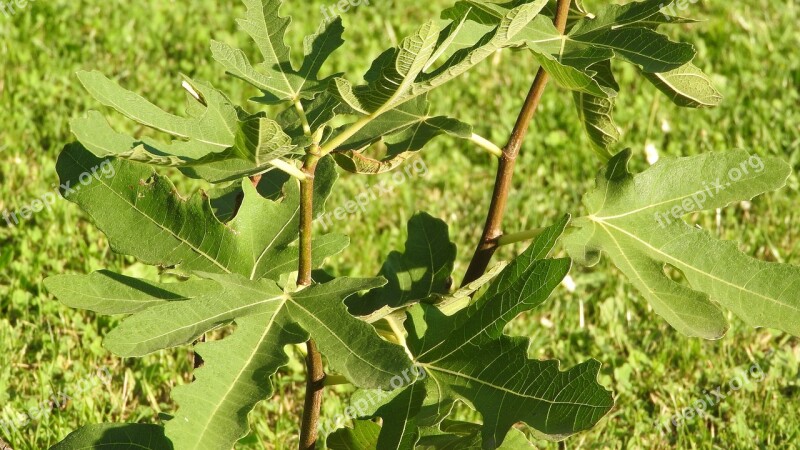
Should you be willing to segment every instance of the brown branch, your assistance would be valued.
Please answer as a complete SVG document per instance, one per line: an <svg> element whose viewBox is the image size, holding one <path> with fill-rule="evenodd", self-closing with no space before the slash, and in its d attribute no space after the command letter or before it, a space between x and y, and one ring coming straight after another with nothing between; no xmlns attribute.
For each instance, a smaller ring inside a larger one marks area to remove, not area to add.
<svg viewBox="0 0 800 450"><path fill-rule="evenodd" d="M540 67L530 89L499 162L491 203L481 238L464 278L462 286L474 281L484 274L497 247L497 239L502 235L502 223L512 182L516 160L523 142L527 134L531 122L534 117L549 78L548 74ZM554 24L560 33L564 33L570 6L571 0L558 0L557 9Z"/></svg>
<svg viewBox="0 0 800 450"><path fill-rule="evenodd" d="M12 447L1 438L0 439L0 450L13 450Z"/></svg>
<svg viewBox="0 0 800 450"><path fill-rule="evenodd" d="M317 349L314 341L310 340L306 343L308 352L306 360L307 377L306 378L306 393L305 397L300 440L300 450L312 450L316 448L319 418L321 407L323 390L325 385L325 374L322 363L321 355Z"/></svg>
<svg viewBox="0 0 800 450"><path fill-rule="evenodd" d="M300 450L314 450L318 435L318 425L325 379L321 356L313 340L306 342L308 352L306 359L306 389L299 445ZM313 200L314 177L319 157L311 153L306 156L303 170L307 178L301 182L300 219L300 252L297 285L302 286L309 286L312 282L311 274L312 266L312 250Z"/></svg>

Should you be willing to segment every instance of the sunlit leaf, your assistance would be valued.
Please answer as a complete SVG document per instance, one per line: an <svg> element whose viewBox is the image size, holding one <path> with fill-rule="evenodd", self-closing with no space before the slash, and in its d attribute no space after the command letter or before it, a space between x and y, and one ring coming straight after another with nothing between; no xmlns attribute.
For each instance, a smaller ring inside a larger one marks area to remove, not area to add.
<svg viewBox="0 0 800 450"><path fill-rule="evenodd" d="M571 256L583 264L594 265L604 252L650 303L656 312L683 334L711 339L720 338L727 331L727 322L720 305L730 310L751 326L776 328L795 334L800 333L800 301L796 294L800 281L800 269L790 265L758 261L742 253L734 242L720 241L707 231L685 223L681 217L693 212L724 207L734 201L748 200L758 195L784 186L791 168L776 158L751 155L744 150L706 154L685 158L664 158L644 172L633 175L626 168L631 152L627 150L615 156L597 179L597 187L583 199L589 214L575 221L578 230L566 239ZM665 264L677 269L686 277L687 285L674 281L664 273Z"/></svg>

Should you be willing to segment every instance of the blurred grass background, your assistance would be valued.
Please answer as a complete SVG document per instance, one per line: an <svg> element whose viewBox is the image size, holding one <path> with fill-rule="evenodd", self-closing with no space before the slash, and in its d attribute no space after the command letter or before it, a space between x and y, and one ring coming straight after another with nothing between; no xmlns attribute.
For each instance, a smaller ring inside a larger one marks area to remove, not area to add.
<svg viewBox="0 0 800 450"><path fill-rule="evenodd" d="M732 316L733 325L726 338L712 343L683 337L665 325L613 267L603 264L591 270L573 268L574 292L560 287L544 308L515 319L508 332L531 337L530 356L559 358L566 367L592 357L604 362L600 381L616 393L617 408L594 429L568 440L561 448L699 448L705 449L800 448L800 341L778 332L750 329ZM207 49L212 38L253 48L234 25L244 8L238 1L159 1L39 0L7 18L0 10L0 211L13 211L56 188L55 159L62 146L71 140L68 119L98 106L80 87L73 73L80 69L98 69L162 107L177 112L184 108L179 73L210 81L241 102L256 93L223 73ZM59 305L43 288L42 278L58 273L86 273L106 266L130 275L154 275L154 270L111 252L105 239L74 205L62 201L15 227L0 221L0 421L48 402L52 393L68 393L72 399L24 426L0 428L0 436L16 450L47 448L79 425L104 421L151 421L173 409L169 388L190 381L188 350L165 351L139 359L116 359L101 347L101 338L119 319L95 316ZM644 146L651 144L663 155L686 155L737 148L780 157L800 167L800 56L799 5L796 0L744 0L736 2L700 0L682 13L705 22L671 29L671 36L694 43L698 51L696 63L710 73L726 100L714 110L681 110L640 80L631 67L615 66L622 88L616 114L625 145L633 148L635 168L645 168ZM462 275L481 230L495 169L490 157L470 145L440 138L420 154L430 171L370 205L367 212L334 224L336 231L350 234L353 246L329 266L335 273L366 276L376 273L388 252L403 247L406 219L421 209L447 221L459 251L456 273ZM524 146L506 219L507 232L543 226L565 213L581 214L580 196L591 187L598 164L579 127L569 93L550 84ZM537 67L528 55L503 52L432 95L436 113L450 114L475 125L477 133L503 145ZM739 240L744 252L765 260L800 264L800 196L796 174L785 189L756 199L750 207L728 207L717 221L712 211L687 218L719 233L721 238ZM356 82L378 53L450 4L450 0L409 1L375 0L343 14L347 43L331 58L327 72L344 71ZM237 449L292 449L302 400L302 366L297 359L276 377L276 397L261 404L251 416L253 431ZM655 426L757 362L767 376L730 396L703 417L662 436ZM303 35L312 31L322 19L321 5L332 6L333 1L289 1L281 11L296 17L288 38L298 56ZM344 175L329 205L335 207L380 180ZM327 389L324 415L339 413L346 389ZM82 392L76 386L96 379L96 369L105 367L113 377L109 387L97 382ZM508 258L523 247L506 248L497 257ZM132 131L131 124L114 115L116 125ZM185 194L197 185L178 181ZM558 444L536 443L543 448L558 448ZM604 2L586 1L590 8Z"/></svg>

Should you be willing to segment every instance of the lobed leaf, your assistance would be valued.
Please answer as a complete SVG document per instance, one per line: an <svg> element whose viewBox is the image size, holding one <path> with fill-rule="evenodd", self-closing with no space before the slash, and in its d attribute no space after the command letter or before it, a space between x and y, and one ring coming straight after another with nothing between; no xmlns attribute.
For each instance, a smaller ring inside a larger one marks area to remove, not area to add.
<svg viewBox="0 0 800 450"><path fill-rule="evenodd" d="M127 318L106 336L104 345L120 356L139 356L161 349L189 343L205 332L222 325L235 322L236 328L232 335L222 340L200 344L196 351L204 357L205 365L197 371L195 383L176 388L174 397L179 406L176 416L166 424L166 434L178 449L228 448L248 433L247 416L257 402L268 398L274 390L268 378L289 361L283 347L314 339L329 362L331 369L346 376L357 386L373 389L389 389L395 374L409 371L412 364L401 347L382 340L371 326L349 314L342 300L356 292L377 287L386 282L382 279L355 279L341 278L322 284L317 284L291 294L284 293L272 280L253 281L241 276L205 274L218 286L206 292L198 292L193 299L155 303Z"/></svg>
<svg viewBox="0 0 800 450"><path fill-rule="evenodd" d="M431 116L427 99L421 96L383 114L364 127L338 147L334 155L338 164L346 170L357 173L381 173L392 169L410 157L439 135L445 134L463 139L471 139L473 132L471 126L458 120L444 116ZM371 145L380 141L386 142L387 154L379 161L360 153ZM332 137L345 131L348 127L343 126L333 132Z"/></svg>
<svg viewBox="0 0 800 450"><path fill-rule="evenodd" d="M271 278L295 270L298 250L293 244L297 238L296 228L299 221L299 188L295 179L287 184L287 196L281 203L261 198L248 179L241 183L245 194L238 216L225 225L216 218L207 197L201 193L188 199L180 198L171 182L144 166L120 160L108 163L113 168L114 178L96 177L87 188L82 189L81 176L104 163L78 144L66 146L59 158L57 168L62 184L70 188L61 190L66 199L78 204L108 237L114 252L132 255L146 264L174 267L186 272L197 271L224 274L238 274L252 279ZM315 203L318 207L317 216L329 193L336 176L332 161L328 158L320 163ZM327 235L317 239L315 244L320 250L314 255L317 265L326 257L339 252L347 245L347 238L340 235Z"/></svg>
<svg viewBox="0 0 800 450"><path fill-rule="evenodd" d="M197 345L194 351L203 356L205 364L193 372L195 379L193 383L176 387L172 392L172 397L179 406L174 418L166 424L166 434L175 445L175 450L186 449L227 448L247 434L249 430L247 416L256 403L269 397L275 391L270 377L289 362L289 357L282 348L289 344L303 343L306 337L296 326L286 321L286 317L277 309L271 313L257 314L237 319L235 333L220 341L205 342Z"/></svg>
<svg viewBox="0 0 800 450"><path fill-rule="evenodd" d="M118 424L108 423L85 426L71 433L62 441L53 446L50 450L94 450L99 448L113 450L145 449L150 450L174 450L173 444L164 436L164 428L156 425L142 424Z"/></svg>
<svg viewBox="0 0 800 450"><path fill-rule="evenodd" d="M226 68L228 73L251 84L263 92L263 96L254 100L268 104L275 104L285 102L293 103L302 99L311 100L318 94L325 91L332 77L319 79L319 72L326 59L343 43L342 36L344 30L340 17L330 22L324 20L316 33L305 38L304 43L305 56L301 68L297 70L293 68L290 58L290 50L284 41L284 35L291 22L291 18L279 16L279 9L282 2L278 0L243 0L247 8L246 18L237 20L241 29L251 37L258 47L265 60L255 68L242 51L222 42L212 41L212 52L215 59Z"/></svg>
<svg viewBox="0 0 800 450"><path fill-rule="evenodd" d="M612 154L611 150L620 138L620 132L612 116L615 100L614 98L607 98L576 91L573 96L580 120L595 152L604 160L608 160ZM619 90L619 87L614 79L609 61L598 63L590 67L597 72L596 79L609 89Z"/></svg>
<svg viewBox="0 0 800 450"><path fill-rule="evenodd" d="M82 71L77 73L79 80L93 97L105 106L111 107L127 117L145 126L168 134L177 138L190 141L192 145L183 147L197 159L209 153L220 152L231 146L231 142L236 133L237 114L235 108L228 99L209 85L191 81L191 86L201 98L206 107L205 112L198 117L183 118L167 113L140 96L124 89L97 71L88 72ZM117 153L123 149L116 149Z"/></svg>
<svg viewBox="0 0 800 450"><path fill-rule="evenodd" d="M509 10L498 25L469 38L470 45L451 54L446 61L434 69L428 71L455 43L455 37L465 31L471 34L476 30L464 30L461 26L467 18L458 18L440 30L433 22L426 23L417 32L403 40L397 48L390 49L379 56L364 77L366 84L355 86L343 78L334 79L331 90L346 106L362 116L324 144L323 151L336 151L359 131L383 115L449 81L462 74L501 48L520 45L523 41L520 33L545 5L547 0L537 0ZM411 149L427 142L428 136L421 142L412 135L401 139L398 148ZM353 158L350 167L360 171L359 163L365 163L365 170L374 172L382 170L380 162L365 162ZM467 133L460 123L451 121L444 124L447 128L457 126L456 135ZM424 135L438 134L443 124L435 124ZM373 133L371 135L382 135L387 133Z"/></svg>
<svg viewBox="0 0 800 450"><path fill-rule="evenodd" d="M397 417L398 411L409 411L408 418L417 413L417 424L432 427L447 415L455 400L464 401L476 408L483 418L481 438L483 448L498 448L513 425L521 420L552 439L560 439L592 426L614 405L610 393L596 383L600 363L592 360L564 372L559 370L557 361L530 360L527 356L528 339L507 336L503 332L504 326L520 313L541 305L570 269L569 259L544 259L552 249L570 218L566 217L557 224L544 231L533 244L497 277L478 301L448 317L433 306L422 304L410 308L406 325L409 335L407 344L416 364L423 372L416 382L410 383L398 394L392 393L389 400L364 416L379 415L385 420L380 437L385 435L392 448L413 448L414 428L399 433L406 416ZM423 382L426 396L422 404L412 401L416 397L411 391L419 388Z"/></svg>
<svg viewBox="0 0 800 450"><path fill-rule="evenodd" d="M456 254L456 246L450 241L447 224L425 213L418 213L408 221L408 237L406 241L404 253L391 252L378 275L389 280L385 286L373 290L361 297L354 297L348 303L351 312L357 315L367 315L384 308L399 308L427 298L433 294L447 294L452 283L451 275Z"/></svg>
<svg viewBox="0 0 800 450"><path fill-rule="evenodd" d="M722 96L714 86L710 78L697 67L690 63L676 69L662 73L644 73L645 78L666 95L677 105L681 107L702 108L718 106L722 100Z"/></svg>
<svg viewBox="0 0 800 450"><path fill-rule="evenodd" d="M91 111L84 117L71 120L72 131L83 145L98 157L115 157L155 165L180 167L187 175L215 182L229 181L272 169L272 161L295 154L297 146L277 123L261 115L250 116L233 106L227 98L209 85L187 80L188 85L197 97L189 109L191 117L185 118L169 114L138 95L124 89L98 72L79 72L78 76L90 93L101 102L143 125L171 135L174 139L168 144L147 138L140 139L115 131L98 111Z"/></svg>
<svg viewBox="0 0 800 450"><path fill-rule="evenodd" d="M194 299L199 295L215 290L215 283L205 280L190 279L184 282L158 283L122 275L106 270L102 270L88 275L58 275L46 278L44 284L48 291L60 299L64 305L74 308L88 310L105 315L132 314L157 305Z"/></svg>
<svg viewBox="0 0 800 450"><path fill-rule="evenodd" d="M124 357L139 357L163 349L170 348L191 343L204 333L231 322L235 319L254 315L278 315L289 299L273 280L265 280L249 283L243 277L231 276L226 279L217 279L218 283L212 291L197 296L193 301L171 302L152 306L125 319L104 338L104 346L116 355Z"/></svg>
<svg viewBox="0 0 800 450"><path fill-rule="evenodd" d="M709 339L721 338L727 330L727 322L719 305L729 309L750 325L775 328L795 334L800 333L800 301L796 294L800 270L794 266L758 261L742 253L733 242L719 241L706 231L689 225L679 218L692 212L723 207L732 202L750 199L757 195L783 187L790 173L790 166L775 158L752 155L743 150L708 154L685 158L664 158L643 173L632 175L626 168L631 152L627 150L614 157L598 178L596 189L585 196L584 202L590 214L574 222L579 230L568 237L566 243L571 256L583 264L594 265L604 252L650 303L656 312L682 333ZM675 282L664 273L665 264L678 269L686 278L688 285Z"/></svg>

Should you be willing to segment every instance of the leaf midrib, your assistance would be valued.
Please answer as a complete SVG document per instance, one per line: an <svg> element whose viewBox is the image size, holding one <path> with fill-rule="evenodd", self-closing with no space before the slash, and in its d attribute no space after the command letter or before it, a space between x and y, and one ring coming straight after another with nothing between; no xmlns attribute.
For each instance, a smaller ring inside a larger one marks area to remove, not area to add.
<svg viewBox="0 0 800 450"><path fill-rule="evenodd" d="M654 252L675 263L676 267L684 267L689 269L702 275L741 291L761 298L782 307L787 307L800 313L800 307L796 307L790 304L782 303L777 300L759 293L734 284L724 279L715 276L701 269L691 265L655 247L631 233L610 223L594 218L598 222L606 224L615 229L628 236Z"/></svg>
<svg viewBox="0 0 800 450"><path fill-rule="evenodd" d="M423 363L418 363L424 368L446 374L454 377L461 378L483 385L490 388L499 390L505 393L522 398L540 401L552 405L566 405L599 409L607 408L606 406L586 404L587 403L570 402L551 400L531 395L516 392L503 386L498 386L474 377L462 373ZM576 377L575 379L570 382L580 379Z"/></svg>
<svg viewBox="0 0 800 450"><path fill-rule="evenodd" d="M94 181L98 181L111 192L118 197L125 203L129 205L132 209L148 219L160 229L167 232L167 234L189 247L189 248L205 258L224 271L225 273L229 274L232 272L226 267L206 253L168 228L151 217L142 210L138 208L136 203L131 203L127 199L112 188L110 184L106 183L104 179L97 179ZM72 155L67 153L70 158L80 167L85 170L87 169Z"/></svg>
<svg viewBox="0 0 800 450"><path fill-rule="evenodd" d="M202 320L196 321L177 328L172 328L166 332L159 335L151 335L148 339L132 342L119 342L115 344L115 346L124 345L140 345L152 342L164 337L187 329L202 323L214 322L214 320L227 315L232 315L235 317L240 317L236 314L240 311L257 307L282 298L286 299L286 294L281 294L274 297L269 298L250 303L234 308L225 310L213 316L204 316Z"/></svg>
<svg viewBox="0 0 800 450"><path fill-rule="evenodd" d="M212 429L208 425L213 422L213 418L225 402L224 401L233 390L257 354L261 344L266 339L282 309L286 305L287 301L285 298L277 307L263 331L259 340L258 345L253 346L245 364L242 364L241 369L234 377L234 381L230 383L228 388L224 395L220 396L221 401L215 404L211 413L207 416L209 419L205 421L205 426L202 427L202 431L196 441L199 445L204 442L203 437Z"/></svg>
<svg viewBox="0 0 800 450"><path fill-rule="evenodd" d="M329 332L333 336L353 355L359 360L368 365L372 368L381 373L392 375L397 375L376 366L369 361L365 360L359 353L355 351L346 343L323 321L317 318L312 312L307 309L299 302L293 299L292 304L301 310Z"/></svg>

